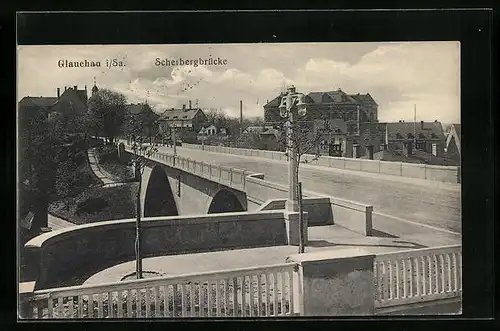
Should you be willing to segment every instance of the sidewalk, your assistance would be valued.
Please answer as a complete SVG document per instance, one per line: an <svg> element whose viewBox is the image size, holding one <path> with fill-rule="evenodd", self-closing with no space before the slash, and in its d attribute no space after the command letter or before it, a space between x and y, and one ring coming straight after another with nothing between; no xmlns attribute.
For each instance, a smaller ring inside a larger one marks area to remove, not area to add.
<svg viewBox="0 0 500 331"><path fill-rule="evenodd" d="M98 160L95 154L95 148L90 148L87 152L90 166L95 175L96 175L103 184L105 187L122 185L124 184L115 180L113 175L110 174L100 167L99 164Z"/></svg>
<svg viewBox="0 0 500 331"><path fill-rule="evenodd" d="M173 255L147 258L143 259L143 270L158 273L158 276L169 276L250 267L284 263L287 257L298 252L298 246L273 246L255 248L228 250L201 253ZM329 250L340 250L356 248L361 248L369 252L375 253L416 249L426 247L416 241L411 242L394 236L379 232L377 237L366 237L335 225L309 227L309 241L305 248L305 253ZM84 284L99 284L120 281L123 277L135 273L135 261L129 261L104 270L87 279Z"/></svg>

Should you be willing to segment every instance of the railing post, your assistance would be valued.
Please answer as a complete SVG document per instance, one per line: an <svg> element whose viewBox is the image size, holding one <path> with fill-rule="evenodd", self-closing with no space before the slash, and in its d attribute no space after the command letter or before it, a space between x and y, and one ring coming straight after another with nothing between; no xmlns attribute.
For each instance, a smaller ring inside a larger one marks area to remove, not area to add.
<svg viewBox="0 0 500 331"><path fill-rule="evenodd" d="M303 310L300 315L309 316L345 316L374 315L375 311L374 264L374 255L362 249L345 249L343 250L318 252L292 255L287 258L286 262L295 262L300 264L302 283Z"/></svg>
<svg viewBox="0 0 500 331"><path fill-rule="evenodd" d="M27 319L32 318L32 306L30 300L34 293L35 281L25 282L19 283L19 299L20 305L19 314L19 318Z"/></svg>

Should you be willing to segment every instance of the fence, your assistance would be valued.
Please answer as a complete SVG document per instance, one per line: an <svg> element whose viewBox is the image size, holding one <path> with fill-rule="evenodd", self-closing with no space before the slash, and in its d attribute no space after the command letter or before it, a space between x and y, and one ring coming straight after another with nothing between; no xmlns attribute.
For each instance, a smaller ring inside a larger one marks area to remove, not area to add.
<svg viewBox="0 0 500 331"><path fill-rule="evenodd" d="M36 291L25 305L25 318L45 319L100 318L189 317L216 317L231 316L235 317L256 316L287 316L296 314L294 304L294 289L299 288L295 263L282 264L178 276L153 278L98 285L86 285Z"/></svg>
<svg viewBox="0 0 500 331"><path fill-rule="evenodd" d="M186 171L204 178L238 189L245 189L246 185L246 177L252 173L241 169L221 166L201 161L197 161L189 158L157 152L152 154L151 159L175 168ZM127 146L126 151L133 153L133 151Z"/></svg>
<svg viewBox="0 0 500 331"><path fill-rule="evenodd" d="M307 160L310 164L327 167L341 169L381 174L404 177L454 183L460 183L460 167L454 166L444 166L397 162L373 160L366 159L322 156L318 159L312 155L304 155L304 160ZM286 161L287 157L284 152L261 150L236 148L220 146L204 146L205 151L237 155L259 157L274 160ZM201 145L191 144L183 144L183 147L202 150Z"/></svg>
<svg viewBox="0 0 500 331"><path fill-rule="evenodd" d="M377 254L374 263L375 287L375 304L378 309L382 309L391 307L451 298L460 298L462 290L462 254L460 245L397 252Z"/></svg>

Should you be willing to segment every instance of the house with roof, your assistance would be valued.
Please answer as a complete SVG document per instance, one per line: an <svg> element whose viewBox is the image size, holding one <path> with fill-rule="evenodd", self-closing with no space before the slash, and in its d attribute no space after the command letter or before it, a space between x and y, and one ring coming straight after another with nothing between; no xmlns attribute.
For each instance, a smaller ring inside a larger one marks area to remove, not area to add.
<svg viewBox="0 0 500 331"><path fill-rule="evenodd" d="M171 133L171 129L175 127L176 133L179 137L188 136L196 137L196 136L207 121L207 117L206 116L201 108L191 108L191 102L189 102L189 108L184 104L181 109L172 108L164 111L158 119L160 130Z"/></svg>
<svg viewBox="0 0 500 331"><path fill-rule="evenodd" d="M223 127L217 128L215 125L211 124L209 125L201 128L199 132L197 134L197 140L200 141L204 141L209 144L212 143L223 142L228 140L228 138L227 129Z"/></svg>
<svg viewBox="0 0 500 331"><path fill-rule="evenodd" d="M414 150L432 154L433 156L440 157L444 156L444 149L446 141L441 123L437 121L431 122L408 122L401 121L394 123L386 123L385 144L389 150L399 151L403 151L405 155L411 155Z"/></svg>
<svg viewBox="0 0 500 331"><path fill-rule="evenodd" d="M157 134L160 133L159 128L157 121L161 116L153 111L149 104L145 103L139 103L135 104L133 103L131 104L125 104L125 126L129 132L132 132L136 134L141 134L148 137L153 137Z"/></svg>
<svg viewBox="0 0 500 331"><path fill-rule="evenodd" d="M367 122L374 122L378 121L378 105L370 94L347 94L339 88L335 91L315 92L311 92L306 95L304 101L307 106L307 113L304 118L305 121L319 120L325 118L342 120L348 123ZM264 119L266 123L277 122L281 121L279 110L279 106L284 93L282 93L264 105Z"/></svg>
<svg viewBox="0 0 500 331"><path fill-rule="evenodd" d="M84 90L79 90L77 85L72 87L65 87L63 92L61 95L61 89L57 87L57 95L54 97L44 97L42 96L38 97L26 96L21 99L18 104L18 110L21 112L28 109L38 109L48 118L53 118L59 114L83 113L88 110L88 104L87 85Z"/></svg>
<svg viewBox="0 0 500 331"><path fill-rule="evenodd" d="M446 136L446 155L451 159L459 163L461 162L461 124L452 124L449 129Z"/></svg>

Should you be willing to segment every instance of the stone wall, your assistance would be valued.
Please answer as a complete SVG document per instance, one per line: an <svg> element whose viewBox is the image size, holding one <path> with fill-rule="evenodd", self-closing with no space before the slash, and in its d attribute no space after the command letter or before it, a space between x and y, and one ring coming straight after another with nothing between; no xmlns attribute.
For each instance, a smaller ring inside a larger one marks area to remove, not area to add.
<svg viewBox="0 0 500 331"><path fill-rule="evenodd" d="M135 259L134 247L136 219L127 220L109 221L76 226L43 234L30 240L25 246L31 278L36 281L36 289L70 285L83 281L94 273L117 264ZM267 211L258 213L229 213L198 216L146 218L142 220L142 250L145 257L242 248L271 246L287 244L283 211Z"/></svg>

